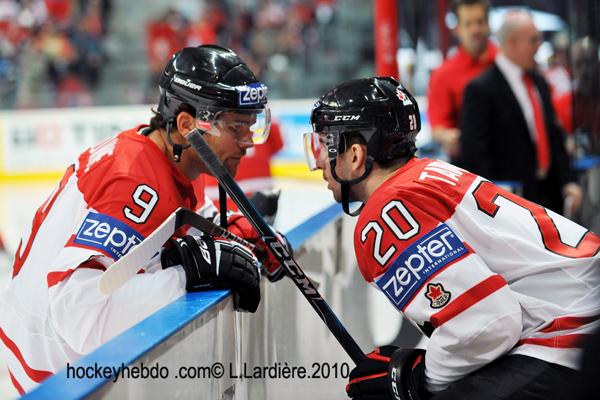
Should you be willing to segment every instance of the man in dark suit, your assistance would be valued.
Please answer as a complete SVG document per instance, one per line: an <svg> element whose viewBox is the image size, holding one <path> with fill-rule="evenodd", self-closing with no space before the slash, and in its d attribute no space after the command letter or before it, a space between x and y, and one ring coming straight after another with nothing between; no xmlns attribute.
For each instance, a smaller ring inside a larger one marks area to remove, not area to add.
<svg viewBox="0 0 600 400"><path fill-rule="evenodd" d="M564 144L563 133L556 119L550 96L549 88L543 77L535 71L536 65L534 57L541 41L541 34L536 28L530 15L525 11L513 11L508 14L498 33L500 51L493 65L470 83L465 90L461 124L460 153L456 164L494 181L511 181L521 184L524 197L559 213L563 213L563 205L568 204L575 210L581 202L581 189L574 181L574 176L570 168Z"/></svg>

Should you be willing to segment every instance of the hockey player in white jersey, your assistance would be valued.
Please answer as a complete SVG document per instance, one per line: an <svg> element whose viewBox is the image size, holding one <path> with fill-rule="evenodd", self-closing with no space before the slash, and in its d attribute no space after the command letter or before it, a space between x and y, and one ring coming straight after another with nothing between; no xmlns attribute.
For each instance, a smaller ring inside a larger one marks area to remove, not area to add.
<svg viewBox="0 0 600 400"><path fill-rule="evenodd" d="M256 257L244 247L224 240L187 236L173 242L173 247L154 263L138 266L141 270L112 295L101 294L97 286L102 273L152 232L179 207L190 208L210 217L217 209L209 202L195 197L191 180L209 171L187 142L186 136L195 129L201 129L210 148L233 175L246 150L268 135L269 123L267 89L233 51L217 46L209 45L182 49L168 62L159 84L161 94L157 112L150 124L125 131L82 153L76 162L69 167L57 188L36 212L30 229L22 239L17 250L10 283L0 297L0 347L9 369L12 382L20 393L26 392L48 377L185 293L198 288L225 287L234 289L234 302L239 309L254 312L260 301L259 276ZM250 223L236 214L231 219L238 235L251 234ZM278 263L264 259L267 271L279 269Z"/></svg>
<svg viewBox="0 0 600 400"><path fill-rule="evenodd" d="M552 211L507 192L484 178L441 161L415 158L415 138L420 129L419 107L408 91L392 78L377 77L350 81L339 85L320 98L311 114L313 132L304 136L310 167L321 169L329 188L348 214L359 216L354 235L356 256L363 278L385 294L394 306L429 337L426 349L399 349L389 346L376 349L351 372L346 391L353 399L567 399L577 374L582 345L598 325L600 316L600 237ZM362 202L359 209L351 212L349 202Z"/></svg>

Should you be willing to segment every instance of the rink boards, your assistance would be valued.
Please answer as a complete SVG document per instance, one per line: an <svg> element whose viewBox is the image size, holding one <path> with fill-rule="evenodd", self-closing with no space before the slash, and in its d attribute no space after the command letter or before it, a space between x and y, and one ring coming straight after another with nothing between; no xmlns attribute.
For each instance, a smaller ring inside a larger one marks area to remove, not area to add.
<svg viewBox="0 0 600 400"><path fill-rule="evenodd" d="M290 280L286 278L274 285L263 279L261 307L255 314L233 312L232 298L228 290L187 294L64 370L49 379L25 397L33 399L52 398L70 399L81 398L187 398L198 397L214 399L295 398L343 398L348 374L353 367L352 362ZM363 282L358 272L352 250L352 233L354 220L343 217L339 205L331 205L286 232L295 249L296 259L361 347L370 351L376 340L367 308L377 308L385 313L379 317L388 322L398 317L393 309L374 306L370 292L372 288ZM400 328L396 319L394 334Z"/></svg>

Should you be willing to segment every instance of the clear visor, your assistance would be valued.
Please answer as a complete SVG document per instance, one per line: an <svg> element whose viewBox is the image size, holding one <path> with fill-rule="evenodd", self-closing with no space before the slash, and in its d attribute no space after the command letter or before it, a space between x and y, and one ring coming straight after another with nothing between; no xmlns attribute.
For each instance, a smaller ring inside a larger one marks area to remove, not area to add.
<svg viewBox="0 0 600 400"><path fill-rule="evenodd" d="M304 133L303 138L305 155L308 167L312 171L318 169L317 163L320 159L323 161L327 160L328 162L336 158L339 141L339 134L332 132L325 133L323 132L313 132Z"/></svg>
<svg viewBox="0 0 600 400"><path fill-rule="evenodd" d="M197 112L196 119L196 128L209 134L216 136L228 136L239 143L252 145L261 144L267 140L269 133L271 121L270 109L266 105L264 108L248 110L226 108L204 107L200 107Z"/></svg>

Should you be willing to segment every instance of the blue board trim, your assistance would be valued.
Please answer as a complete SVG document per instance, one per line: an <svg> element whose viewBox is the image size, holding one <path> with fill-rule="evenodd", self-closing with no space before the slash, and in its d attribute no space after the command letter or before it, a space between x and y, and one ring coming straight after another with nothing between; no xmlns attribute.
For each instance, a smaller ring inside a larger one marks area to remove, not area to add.
<svg viewBox="0 0 600 400"><path fill-rule="evenodd" d="M327 225L339 215L342 211L340 204L335 203L310 218L285 234L293 249L299 248L307 240L312 236Z"/></svg>
<svg viewBox="0 0 600 400"><path fill-rule="evenodd" d="M230 295L230 290L217 290L203 292L189 293L171 303L91 353L83 357L71 366L77 368L98 366L119 368L122 364L130 365L144 356L187 325L220 303ZM92 394L111 380L102 378L88 379L67 378L67 372L64 368L30 392L24 395L22 399L46 399L50 398L65 399L81 399ZM288 232L286 236L295 250L317 232L323 228L338 216L342 211L339 204L333 204Z"/></svg>
<svg viewBox="0 0 600 400"><path fill-rule="evenodd" d="M584 171L600 165L600 156L587 156L574 160L574 168L579 171Z"/></svg>
<svg viewBox="0 0 600 400"><path fill-rule="evenodd" d="M218 304L230 295L230 290L216 290L203 292L188 293L142 321L122 334L111 340L93 352L85 356L75 363L72 367L91 367L95 366L119 368L122 363L129 365L142 357L191 322ZM24 395L22 399L77 399L85 397L93 393L110 380L101 378L85 379L67 378L67 370L63 370L49 378L32 391Z"/></svg>

